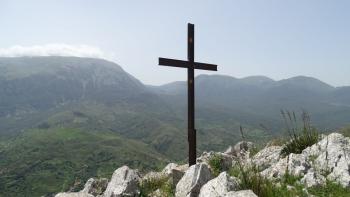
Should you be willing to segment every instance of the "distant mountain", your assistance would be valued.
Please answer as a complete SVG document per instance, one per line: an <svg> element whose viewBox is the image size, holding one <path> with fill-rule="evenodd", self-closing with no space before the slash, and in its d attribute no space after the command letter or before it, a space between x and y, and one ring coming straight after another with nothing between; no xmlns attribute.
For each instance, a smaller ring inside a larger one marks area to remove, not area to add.
<svg viewBox="0 0 350 197"><path fill-rule="evenodd" d="M25 57L21 58L0 58L0 178L0 195L10 192L16 196L40 196L50 192L56 192L74 183L81 184L87 176L99 176L103 174L110 174L119 165L127 163L132 166L138 166L145 169L155 168L171 158L179 160L185 158L186 148L186 139L185 132L174 123L177 119L173 112L161 98L150 91L139 81L124 71L121 67L114 63L99 59L68 57Z"/></svg>
<svg viewBox="0 0 350 197"><path fill-rule="evenodd" d="M19 58L0 58L0 191L16 193L22 197L24 193L35 196L45 195L44 191L58 191L74 182L78 185L84 182L86 177L110 174L122 163L126 163L132 167L143 168L156 168L167 160L185 161L187 153L187 132L186 128L187 112L187 82L180 81L158 86L147 86L126 72L117 64L101 59L69 57L21 57ZM242 124L245 138L262 143L277 135L285 134L283 123L280 114L281 109L299 112L302 108L310 112L314 125L322 129L340 127L349 123L350 115L350 87L335 88L311 77L298 77L277 81L261 76L246 77L241 79L222 75L198 75L196 79L196 124L198 143L198 152L206 150L221 150L241 139L239 128ZM65 172L79 171L79 173L68 176Z"/></svg>
<svg viewBox="0 0 350 197"><path fill-rule="evenodd" d="M7 116L18 112L22 113L48 109L69 102L81 100L99 101L107 103L114 102L117 100L125 100L136 95L141 94L146 91L144 86L135 78L123 71L121 67L113 63L103 60L86 58L60 57L36 57L34 58L24 57L22 58L0 58L0 68L2 71L0 74L0 95L2 95L0 102L2 116Z"/></svg>
<svg viewBox="0 0 350 197"><path fill-rule="evenodd" d="M239 80L242 80L240 81L249 85L254 85L262 88L271 87L275 82L274 80L264 76L248 76L250 77L246 77Z"/></svg>
<svg viewBox="0 0 350 197"><path fill-rule="evenodd" d="M318 92L322 92L326 93L331 91L334 90L334 87L323 82L315 78L302 76L296 76L298 77L293 77L291 78L278 81L278 83L282 86L291 86L296 87L301 89L305 89L309 91Z"/></svg>
<svg viewBox="0 0 350 197"><path fill-rule="evenodd" d="M348 124L350 116L350 87L340 87L336 88L317 79L310 77L300 76L282 80L276 81L263 76L255 76L238 79L233 77L218 75L198 75L196 79L195 85L197 105L198 109L205 108L223 109L227 113L232 114L229 118L236 115L239 122L245 122L250 125L254 125L265 124L275 132L279 132L281 128L279 110L284 109L298 112L302 110L308 111L311 115L315 125L317 125L321 128L333 128ZM179 108L179 103L183 103L186 93L186 82L176 82L160 86L156 90L153 86L153 91L162 97L169 99L169 97L178 98L168 103ZM185 109L184 104L180 108Z"/></svg>

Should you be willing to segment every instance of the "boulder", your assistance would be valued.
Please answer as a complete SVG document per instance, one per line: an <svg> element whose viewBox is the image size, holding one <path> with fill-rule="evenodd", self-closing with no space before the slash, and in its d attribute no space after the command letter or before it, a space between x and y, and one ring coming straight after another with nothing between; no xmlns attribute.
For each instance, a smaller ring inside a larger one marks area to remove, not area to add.
<svg viewBox="0 0 350 197"><path fill-rule="evenodd" d="M174 185L175 187L176 185L182 177L187 169L188 169L188 165L180 165L173 163L169 163L162 171L162 173L169 177L172 181Z"/></svg>
<svg viewBox="0 0 350 197"><path fill-rule="evenodd" d="M212 175L210 170L207 164L203 163L197 163L199 164L192 165L185 173L176 186L176 191L175 196L178 197L194 197L198 196L199 193L202 186L207 183L211 178L212 180Z"/></svg>
<svg viewBox="0 0 350 197"><path fill-rule="evenodd" d="M317 169L317 173L327 176L327 179L335 181L339 183L345 187L350 187L350 138L337 133L332 133L324 138L316 144L312 146L305 149L302 154L306 155L309 159L313 161L314 165L316 166L315 169Z"/></svg>
<svg viewBox="0 0 350 197"><path fill-rule="evenodd" d="M77 192L69 192L59 193L54 197L91 197L99 195L101 195L106 188L108 183L108 179L103 179L105 178L98 179L90 178L85 184L84 188L81 191Z"/></svg>
<svg viewBox="0 0 350 197"><path fill-rule="evenodd" d="M200 190L200 192L199 197L221 197L223 196L230 191L233 191L238 190L239 186L239 181L238 179L234 177L230 177L227 172L222 172L219 176L207 182Z"/></svg>
<svg viewBox="0 0 350 197"><path fill-rule="evenodd" d="M138 195L139 194L139 190L138 185L140 180L140 176L138 172L138 171L130 169L128 166L123 166L114 171L114 172L105 192L104 193L104 197L133 197Z"/></svg>
<svg viewBox="0 0 350 197"><path fill-rule="evenodd" d="M270 146L268 147L267 147L258 152L257 154L253 156L251 160L254 165L258 167L261 171L266 169L270 167L278 162L280 158L280 153L282 149L282 147L280 146Z"/></svg>
<svg viewBox="0 0 350 197"><path fill-rule="evenodd" d="M224 197L259 197L251 190L243 190L239 191L232 191L227 193Z"/></svg>
<svg viewBox="0 0 350 197"><path fill-rule="evenodd" d="M179 165L174 163L170 163L160 172L150 172L143 176L141 180L141 185L146 181L167 181L175 187L184 174L187 169L188 169L188 165Z"/></svg>
<svg viewBox="0 0 350 197"><path fill-rule="evenodd" d="M238 157L244 160L248 158L249 158L251 150L255 147L254 144L254 143L246 141L240 141L242 142L238 142L234 147L230 146L224 153L230 155L237 157Z"/></svg>
<svg viewBox="0 0 350 197"><path fill-rule="evenodd" d="M106 189L108 184L108 179L104 178L97 179L91 178L90 178L85 185L84 189L81 191L86 192L95 196L103 194L103 193Z"/></svg>
<svg viewBox="0 0 350 197"><path fill-rule="evenodd" d="M274 179L279 179L283 177L286 173L288 173L293 176L304 176L311 167L310 163L307 160L306 156L302 154L294 154L292 153L286 157L281 159L276 163L268 168L262 171L261 174L262 175L267 178Z"/></svg>

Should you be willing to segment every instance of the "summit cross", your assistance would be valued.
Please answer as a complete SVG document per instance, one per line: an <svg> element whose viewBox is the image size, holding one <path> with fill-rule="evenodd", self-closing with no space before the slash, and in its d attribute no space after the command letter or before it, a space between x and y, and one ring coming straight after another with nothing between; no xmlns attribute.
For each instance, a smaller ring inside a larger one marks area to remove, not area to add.
<svg viewBox="0 0 350 197"><path fill-rule="evenodd" d="M164 66L187 68L188 74L187 85L188 83L188 142L189 146L188 151L188 158L189 166L196 164L196 140L195 117L195 105L194 100L195 96L194 91L194 70L197 69L215 71L217 71L217 65L197 62L194 61L194 24L188 23L188 40L187 38L188 47L187 53L188 53L188 61L172 59L164 58L159 58L159 65Z"/></svg>

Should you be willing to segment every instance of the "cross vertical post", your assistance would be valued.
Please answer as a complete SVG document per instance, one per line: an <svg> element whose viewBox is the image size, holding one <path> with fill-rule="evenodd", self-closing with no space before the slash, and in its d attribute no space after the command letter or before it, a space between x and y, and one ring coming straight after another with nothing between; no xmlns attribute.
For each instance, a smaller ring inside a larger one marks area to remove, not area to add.
<svg viewBox="0 0 350 197"><path fill-rule="evenodd" d="M188 36L187 40L188 48L188 61L179 60L163 58L159 58L159 65L177 67L187 68L188 72L188 78L187 82L188 88L188 142L189 146L188 153L188 158L189 166L196 164L196 140L195 117L195 89L194 70L197 69L217 71L217 65L197 62L194 61L194 25L189 23L188 26Z"/></svg>
<svg viewBox="0 0 350 197"><path fill-rule="evenodd" d="M189 64L188 69L188 132L189 154L189 166L190 166L196 163L196 139L195 120L195 116L194 95L195 97L194 90L194 25L192 24L188 24L188 60Z"/></svg>

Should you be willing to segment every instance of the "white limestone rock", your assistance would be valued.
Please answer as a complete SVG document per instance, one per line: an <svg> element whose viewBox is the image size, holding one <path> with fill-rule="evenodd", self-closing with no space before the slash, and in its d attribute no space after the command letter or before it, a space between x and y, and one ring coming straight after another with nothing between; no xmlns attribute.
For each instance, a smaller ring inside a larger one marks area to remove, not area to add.
<svg viewBox="0 0 350 197"><path fill-rule="evenodd" d="M326 178L323 176L319 174L314 172L314 170L310 169L300 181L308 188L312 187L321 186L326 184Z"/></svg>
<svg viewBox="0 0 350 197"><path fill-rule="evenodd" d="M94 195L82 192L62 192L64 193L59 193L54 196L56 197L94 197Z"/></svg>
<svg viewBox="0 0 350 197"><path fill-rule="evenodd" d="M108 179L104 178L97 179L91 178L90 178L85 185L83 191L93 195L95 196L100 195L102 195L105 190L106 190L108 183Z"/></svg>
<svg viewBox="0 0 350 197"><path fill-rule="evenodd" d="M85 184L84 188L81 191L77 192L69 192L59 193L54 196L57 197L91 197L96 196L102 194L105 189L106 189L108 182L108 180L103 178L102 179L98 179L90 178Z"/></svg>
<svg viewBox="0 0 350 197"><path fill-rule="evenodd" d="M257 154L253 156L251 160L253 164L257 166L260 170L264 170L270 167L278 162L280 158L280 155L282 148L281 146L271 146L267 147L258 152Z"/></svg>
<svg viewBox="0 0 350 197"><path fill-rule="evenodd" d="M114 171L114 172L105 192L104 193L104 197L133 197L138 195L139 194L139 190L138 185L140 180L140 176L138 172L138 171L130 169L128 166L123 166Z"/></svg>
<svg viewBox="0 0 350 197"><path fill-rule="evenodd" d="M307 160L306 156L305 156L301 154L295 154L291 153L291 154L284 158L280 159L277 163L262 171L261 174L262 175L268 178L273 179L279 179L283 177L287 171L290 175L295 176L304 176L311 167L310 163Z"/></svg>
<svg viewBox="0 0 350 197"><path fill-rule="evenodd" d="M180 165L173 163L169 163L162 171L162 173L166 175L167 177L171 178L174 185L175 187L176 185L182 177L187 169L188 169L188 165Z"/></svg>
<svg viewBox="0 0 350 197"><path fill-rule="evenodd" d="M239 191L234 191L228 192L227 195L226 193L224 197L259 197L251 190L243 190Z"/></svg>
<svg viewBox="0 0 350 197"><path fill-rule="evenodd" d="M231 146L223 153L234 156L235 157L239 157L244 160L245 159L249 158L251 150L255 147L254 144L254 143L246 141L240 141L242 142L238 142L234 147Z"/></svg>
<svg viewBox="0 0 350 197"><path fill-rule="evenodd" d="M219 197L223 196L230 191L233 191L238 190L239 186L239 181L238 179L234 177L230 177L227 172L222 172L219 176L207 182L200 190L200 192L199 197Z"/></svg>
<svg viewBox="0 0 350 197"><path fill-rule="evenodd" d="M349 138L337 133L333 133L321 139L321 141L314 145L305 149L302 153L310 158L313 162L316 169L318 173L327 174L327 179L335 181L339 183L345 187L350 187L350 138Z"/></svg>
<svg viewBox="0 0 350 197"><path fill-rule="evenodd" d="M201 187L205 184L211 179L213 178L210 170L208 166L204 163L200 163L193 165L186 171L184 175L181 179L176 186L176 191L175 196L178 197L197 197L200 191Z"/></svg>

